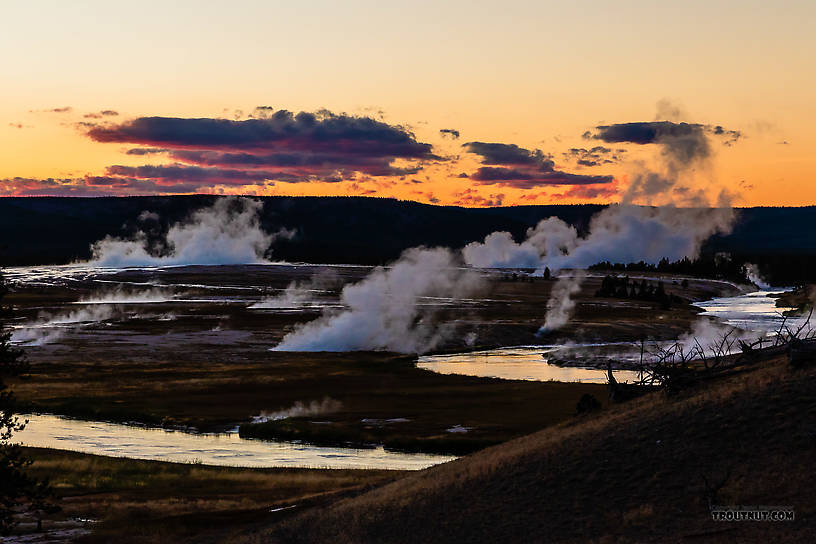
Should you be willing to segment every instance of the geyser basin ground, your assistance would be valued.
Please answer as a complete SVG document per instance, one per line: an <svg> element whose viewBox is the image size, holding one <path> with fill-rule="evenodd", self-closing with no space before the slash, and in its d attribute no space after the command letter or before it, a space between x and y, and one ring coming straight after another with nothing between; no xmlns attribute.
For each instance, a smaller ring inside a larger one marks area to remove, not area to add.
<svg viewBox="0 0 816 544"><path fill-rule="evenodd" d="M573 416L578 399L586 392L605 402L606 390L602 384L513 381L437 374L416 368L413 357L382 353L290 353L269 351L293 326L319 316L314 306L287 312L249 308L256 302L283 292L292 281L307 281L317 273L332 273L337 279L335 290L320 293L317 300L328 305L337 304L337 287L366 276L367 267L270 265L260 266L175 267L156 269L98 270L77 267L58 267L10 270L15 290L8 300L17 308L21 330L31 323L46 323L79 309L108 309L99 319L58 325L59 335L27 348L33 378L14 382L18 396L34 410L95 420L136 421L149 424L190 426L206 431L229 429L263 412L286 410L296 404L331 398L343 407L317 417L296 417L248 429L253 436L302 440L320 444L383 444L390 449L459 454L525 434ZM428 300L423 304L438 304L435 321L455 324L445 349L463 349L474 334L478 345L496 346L534 343L553 281L505 281L502 274L492 274L482 298L456 303ZM700 310L689 305L663 310L648 302L598 299L593 296L601 278L589 278L582 288L574 321L550 339L553 344L561 335L580 341L628 341L643 335L672 337L688 329ZM737 289L727 284L694 279L686 290L669 278L666 289L697 301ZM162 290L168 300L147 303L137 295L147 290ZM116 304L97 303L114 292ZM127 297L141 299L129 304Z"/></svg>

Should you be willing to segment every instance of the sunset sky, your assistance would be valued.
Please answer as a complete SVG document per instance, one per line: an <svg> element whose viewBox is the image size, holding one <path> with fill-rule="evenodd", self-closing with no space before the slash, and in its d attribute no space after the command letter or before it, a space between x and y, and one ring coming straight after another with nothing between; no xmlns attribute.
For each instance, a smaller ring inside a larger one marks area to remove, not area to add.
<svg viewBox="0 0 816 544"><path fill-rule="evenodd" d="M816 2L719 1L657 2L434 1L390 2L379 1L229 2L21 2L4 4L0 64L0 195L80 195L173 194L196 192L284 195L371 195L468 206L622 201L631 180L648 170L683 177L683 185L704 192L712 203L723 190L739 205L816 205L816 98ZM705 139L706 151L694 155L679 173L667 161L667 146L689 138Z"/></svg>

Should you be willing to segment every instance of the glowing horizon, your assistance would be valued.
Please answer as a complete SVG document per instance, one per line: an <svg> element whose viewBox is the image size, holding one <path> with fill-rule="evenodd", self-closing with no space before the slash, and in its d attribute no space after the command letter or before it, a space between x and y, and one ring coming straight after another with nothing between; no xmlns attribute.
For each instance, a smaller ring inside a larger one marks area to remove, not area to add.
<svg viewBox="0 0 816 544"><path fill-rule="evenodd" d="M200 193L311 196L378 196L449 205L477 206L568 203L653 202L647 193L632 193L633 181L645 171L666 172L666 140L692 136L707 143L706 153L694 156L681 173L683 190L667 201L683 206L692 192L714 205L722 193L730 203L744 206L816 204L816 188L809 180L816 163L811 92L816 76L809 54L815 44L811 31L816 5L790 1L783 9L762 3L692 2L681 7L631 1L616 6L582 1L573 5L519 1L496 7L484 2L419 3L410 11L370 2L316 2L303 7L250 1L237 9L222 1L210 4L146 2L138 11L97 1L74 5L35 3L8 7L10 26L0 41L11 54L3 62L4 101L0 106L0 195L111 195ZM205 137L193 120L209 120Z"/></svg>

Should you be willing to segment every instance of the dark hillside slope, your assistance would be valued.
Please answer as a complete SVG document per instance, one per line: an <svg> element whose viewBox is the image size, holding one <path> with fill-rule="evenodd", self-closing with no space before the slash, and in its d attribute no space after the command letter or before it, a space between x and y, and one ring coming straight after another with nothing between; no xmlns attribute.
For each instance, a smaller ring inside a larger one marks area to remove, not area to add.
<svg viewBox="0 0 816 544"><path fill-rule="evenodd" d="M586 419L579 419L427 470L318 511L308 512L264 532L244 536L244 542L330 542L427 543L469 542L816 542L816 470L816 369L793 372L783 360L747 374L741 374L681 398L667 399L660 393ZM723 479L730 473L714 504L737 505L789 505L795 507L795 522L715 522L710 519L705 483Z"/></svg>

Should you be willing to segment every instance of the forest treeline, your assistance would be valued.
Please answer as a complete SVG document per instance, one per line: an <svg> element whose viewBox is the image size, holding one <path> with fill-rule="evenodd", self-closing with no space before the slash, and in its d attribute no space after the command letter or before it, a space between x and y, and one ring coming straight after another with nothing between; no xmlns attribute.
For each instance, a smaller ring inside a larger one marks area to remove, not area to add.
<svg viewBox="0 0 816 544"><path fill-rule="evenodd" d="M745 282L748 278L745 267L750 264L756 265L761 281L780 286L795 286L816 281L816 255L808 252L797 254L755 251L751 253L708 252L695 259L686 258L671 262L667 259L662 259L656 264L647 263L642 261L634 263L613 263L606 261L590 266L591 271L612 271L624 273L664 273L685 275L694 277L718 279L734 282Z"/></svg>
<svg viewBox="0 0 816 544"><path fill-rule="evenodd" d="M526 230L542 219L555 215L576 227L580 234L586 234L592 216L602 209L602 205L562 205L473 208L428 205L411 201L366 197L257 197L264 202L261 225L270 232L282 227L297 230L293 240L279 240L273 248L273 258L298 262L383 264L396 259L403 250L420 245L458 248L496 231L508 231L518 240L523 240ZM134 235L140 229L139 216L144 210L157 214L164 229L188 216L193 210L211 205L218 196L209 195L77 198L61 197L0 197L0 265L62 264L90 258L90 244L108 235L126 237ZM816 265L816 207L797 208L742 208L733 232L726 236L716 236L707 242L700 259L657 264L611 264L614 270L659 271L736 279L744 262L753 262L772 282L791 283L816 280L813 270Z"/></svg>

